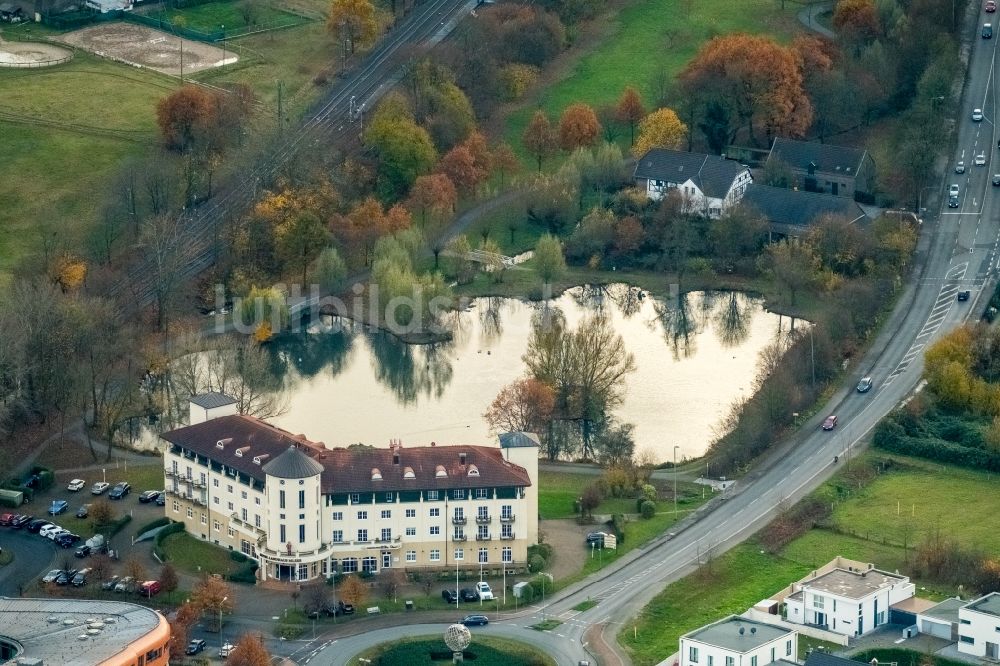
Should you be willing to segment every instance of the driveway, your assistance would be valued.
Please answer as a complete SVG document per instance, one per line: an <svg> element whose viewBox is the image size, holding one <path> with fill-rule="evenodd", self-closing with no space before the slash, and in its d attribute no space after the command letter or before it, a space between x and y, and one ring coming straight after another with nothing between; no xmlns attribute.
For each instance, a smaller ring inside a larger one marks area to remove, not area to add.
<svg viewBox="0 0 1000 666"><path fill-rule="evenodd" d="M0 596L18 597L22 589L26 589L30 583L38 579L43 573L55 567L57 549L54 543L22 529L18 530L3 527L0 533L0 547L13 553L14 559L12 563L5 566L0 566Z"/></svg>
<svg viewBox="0 0 1000 666"><path fill-rule="evenodd" d="M603 527L598 525L580 525L574 519L542 520L539 525L539 531L544 534L544 541L553 547L553 558L547 571L557 580L565 578L581 571L589 551L585 546L587 533Z"/></svg>

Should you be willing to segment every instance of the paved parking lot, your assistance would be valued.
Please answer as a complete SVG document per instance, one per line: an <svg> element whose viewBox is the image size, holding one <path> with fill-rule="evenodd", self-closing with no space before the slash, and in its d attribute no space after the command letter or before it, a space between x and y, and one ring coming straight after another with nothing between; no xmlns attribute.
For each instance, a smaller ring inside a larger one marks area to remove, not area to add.
<svg viewBox="0 0 1000 666"><path fill-rule="evenodd" d="M18 596L22 588L26 589L31 582L38 580L42 574L55 566L57 546L49 540L27 532L23 529L17 530L6 528L0 528L0 545L5 551L9 550L14 556L13 563L0 567L0 596Z"/></svg>

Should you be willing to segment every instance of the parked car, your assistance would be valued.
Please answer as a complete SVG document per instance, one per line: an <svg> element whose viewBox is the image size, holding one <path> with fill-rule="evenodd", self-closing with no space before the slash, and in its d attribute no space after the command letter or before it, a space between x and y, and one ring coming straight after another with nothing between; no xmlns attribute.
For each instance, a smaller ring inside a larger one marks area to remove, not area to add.
<svg viewBox="0 0 1000 666"><path fill-rule="evenodd" d="M39 533L40 529L45 526L49 524L47 520L43 519L34 519L25 524L25 529L28 531L34 533Z"/></svg>
<svg viewBox="0 0 1000 666"><path fill-rule="evenodd" d="M143 596L149 598L157 594L161 591L162 587L160 582L155 580L150 581L146 581L141 584L138 591Z"/></svg>
<svg viewBox="0 0 1000 666"><path fill-rule="evenodd" d="M120 482L113 487L108 495L109 499L115 500L122 499L129 494L131 488L129 483L124 482Z"/></svg>
<svg viewBox="0 0 1000 666"><path fill-rule="evenodd" d="M466 626L484 626L489 624L489 620L487 616L483 615L469 615L462 620L462 624Z"/></svg>
<svg viewBox="0 0 1000 666"><path fill-rule="evenodd" d="M488 601L495 599L490 586L487 582L479 582L476 586L476 590L478 595L481 600Z"/></svg>
<svg viewBox="0 0 1000 666"><path fill-rule="evenodd" d="M162 491L154 490L147 490L140 494L138 498L140 503L149 503L156 500Z"/></svg>
<svg viewBox="0 0 1000 666"><path fill-rule="evenodd" d="M55 541L56 537L65 534L70 534L69 530L60 526L56 526L55 529L49 530L45 536L50 540Z"/></svg>
<svg viewBox="0 0 1000 666"><path fill-rule="evenodd" d="M41 483L41 479L40 475L36 474L32 474L25 479L24 486L33 489L38 489Z"/></svg>
<svg viewBox="0 0 1000 666"><path fill-rule="evenodd" d="M451 604L456 604L458 598L455 591L448 589L444 589L441 596L446 603Z"/></svg>
<svg viewBox="0 0 1000 666"><path fill-rule="evenodd" d="M91 493L94 495L100 495L104 493L110 486L110 484L106 482L96 482L91 488Z"/></svg>
<svg viewBox="0 0 1000 666"><path fill-rule="evenodd" d="M606 534L602 532L592 532L587 534L586 540L586 544L589 546L594 543L597 547L603 548L605 538Z"/></svg>
<svg viewBox="0 0 1000 666"><path fill-rule="evenodd" d="M467 602L471 602L478 601L479 597L475 590L470 588L463 588L460 592L460 597L462 601Z"/></svg>
<svg viewBox="0 0 1000 666"><path fill-rule="evenodd" d="M969 290L962 290L964 291L959 291L957 296L957 300L961 302L967 301L970 299L971 293Z"/></svg>
<svg viewBox="0 0 1000 666"><path fill-rule="evenodd" d="M166 504L166 496L165 491L161 491L155 500L155 504L160 507L164 507Z"/></svg>
<svg viewBox="0 0 1000 666"><path fill-rule="evenodd" d="M836 427L838 420L837 415L829 415L824 421L822 425L822 429L826 431L832 430Z"/></svg>
<svg viewBox="0 0 1000 666"><path fill-rule="evenodd" d="M58 535L53 540L61 547L65 549L70 548L80 541L80 537L77 535L70 532L66 532Z"/></svg>
<svg viewBox="0 0 1000 666"><path fill-rule="evenodd" d="M63 529L58 526L52 523L45 523L38 531L39 536L47 537L52 532L56 530Z"/></svg>
<svg viewBox="0 0 1000 666"><path fill-rule="evenodd" d="M48 512L51 515L58 515L62 513L67 510L68 506L68 502L65 500L53 500L49 509Z"/></svg>
<svg viewBox="0 0 1000 666"><path fill-rule="evenodd" d="M127 576L118 580L114 587L114 591L120 593L133 591L135 588L135 579L129 576Z"/></svg>
<svg viewBox="0 0 1000 666"><path fill-rule="evenodd" d="M861 379L856 388L857 392L861 393L865 393L869 391L873 386L873 382L872 377L866 376Z"/></svg>
<svg viewBox="0 0 1000 666"><path fill-rule="evenodd" d="M227 642L220 648L219 655L222 658L226 658L232 654L235 649L235 646Z"/></svg>
<svg viewBox="0 0 1000 666"><path fill-rule="evenodd" d="M55 581L63 572L60 568L51 570L41 579L43 583L51 583Z"/></svg>
<svg viewBox="0 0 1000 666"><path fill-rule="evenodd" d="M188 644L184 654L189 655L195 655L199 653L205 649L206 645L206 641L202 639L192 639Z"/></svg>
<svg viewBox="0 0 1000 666"><path fill-rule="evenodd" d="M11 524L11 528L19 529L25 526L33 521L34 517L26 514L22 514L15 517Z"/></svg>
<svg viewBox="0 0 1000 666"><path fill-rule="evenodd" d="M78 510L75 514L77 518L86 518L89 514L89 504L83 504Z"/></svg>
<svg viewBox="0 0 1000 666"><path fill-rule="evenodd" d="M77 573L77 570L72 569L68 569L61 572L57 578L55 579L55 583L60 586L65 586L70 584Z"/></svg>
<svg viewBox="0 0 1000 666"><path fill-rule="evenodd" d="M15 518L15 514L11 513L4 513L0 515L0 526L10 526Z"/></svg>
<svg viewBox="0 0 1000 666"><path fill-rule="evenodd" d="M983 111L979 108L975 108L972 113L972 121L978 122L983 120Z"/></svg>
<svg viewBox="0 0 1000 666"><path fill-rule="evenodd" d="M71 583L75 587L80 587L86 585L87 581L86 579L87 575L92 570L89 568L83 568L78 571L73 577Z"/></svg>
<svg viewBox="0 0 1000 666"><path fill-rule="evenodd" d="M67 487L67 491L75 492L79 491L83 489L85 485L85 481L81 479L74 479L70 481Z"/></svg>
<svg viewBox="0 0 1000 666"><path fill-rule="evenodd" d="M92 554L93 551L91 547L85 544L76 549L74 553L75 557L79 558L83 558L87 557Z"/></svg>
<svg viewBox="0 0 1000 666"><path fill-rule="evenodd" d="M102 590L109 591L114 589L120 580L120 576L117 575L113 575L106 581L101 585Z"/></svg>
<svg viewBox="0 0 1000 666"><path fill-rule="evenodd" d="M984 9L988 13L995 13L997 6L995 0L986 0Z"/></svg>

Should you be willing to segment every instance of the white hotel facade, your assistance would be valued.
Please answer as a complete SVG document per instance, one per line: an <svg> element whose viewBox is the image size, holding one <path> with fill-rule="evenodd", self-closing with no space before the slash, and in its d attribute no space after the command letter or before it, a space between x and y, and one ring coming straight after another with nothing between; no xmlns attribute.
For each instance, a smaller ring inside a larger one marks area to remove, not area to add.
<svg viewBox="0 0 1000 666"><path fill-rule="evenodd" d="M404 447L396 441L387 449L367 447L328 448L249 416L237 415L235 401L218 393L191 398L190 425L160 435L165 444L166 517L183 522L189 534L258 560L258 578L303 581L338 573L389 569L482 569L488 572L512 571L526 567L528 546L537 543L538 441L528 433L508 433L500 437L500 446L440 446Z"/></svg>

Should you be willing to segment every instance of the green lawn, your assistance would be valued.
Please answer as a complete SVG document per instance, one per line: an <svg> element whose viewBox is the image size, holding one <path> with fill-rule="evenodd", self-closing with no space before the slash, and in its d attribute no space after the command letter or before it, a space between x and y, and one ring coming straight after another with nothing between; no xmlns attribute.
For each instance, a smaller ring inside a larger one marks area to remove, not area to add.
<svg viewBox="0 0 1000 666"><path fill-rule="evenodd" d="M193 575L204 574L219 574L228 575L239 568L240 564L231 559L230 552L226 549L198 539L184 532L180 532L170 535L163 539L162 548L169 562L179 570Z"/></svg>
<svg viewBox="0 0 1000 666"><path fill-rule="evenodd" d="M241 13L243 6L247 4L247 0L240 2L211 2L182 9L169 9L144 12L147 17L164 20L174 25L209 34L221 31L223 25L227 34L255 28L260 29L266 26L300 23L303 19L266 3L256 3L257 13L256 20L249 25Z"/></svg>
<svg viewBox="0 0 1000 666"><path fill-rule="evenodd" d="M120 130L143 141L139 142L48 127L37 127L0 120L0 142L3 158L0 162L0 280L1 285L19 261L42 247L43 236L55 237L58 247L79 247L87 228L94 223L111 177L127 158L148 153L155 141L154 109L156 101L173 90L173 81L151 72L109 62L79 51L72 62L45 70L22 70L0 69L0 112L60 122Z"/></svg>
<svg viewBox="0 0 1000 666"><path fill-rule="evenodd" d="M451 652L444 642L442 636L420 636L384 644L363 652L359 657L366 657L370 660L363 662L356 658L350 661L351 665L365 663L375 666L394 666L402 664L409 666L419 666L452 663ZM475 639L470 647L465 650L466 658L479 666L554 666L556 662L533 647L519 641L476 635Z"/></svg>
<svg viewBox="0 0 1000 666"><path fill-rule="evenodd" d="M600 477L596 475L578 474L567 472L553 472L542 470L539 474L539 496L538 509L541 519L561 519L574 517L574 502L588 485L597 481ZM628 498L605 498L594 512L596 514L637 513L636 500ZM678 494L682 511L693 508L692 503L701 492L701 487L695 484L682 482L678 484ZM672 503L661 500L658 504L661 511L669 507L672 512Z"/></svg>
<svg viewBox="0 0 1000 666"><path fill-rule="evenodd" d="M657 81L662 78L671 82L704 42L714 36L732 32L767 33L786 41L801 28L794 17L801 5L791 2L783 12L776 0L747 0L722 7L716 3L679 0L637 0L627 4L614 15L609 35L594 49L581 58L566 78L544 89L536 103L509 116L506 128L506 140L517 150L521 150L521 136L528 120L536 108L540 106L554 121L571 102L583 101L595 107L617 101L625 85L633 85L639 90L648 107L653 104L657 95Z"/></svg>

